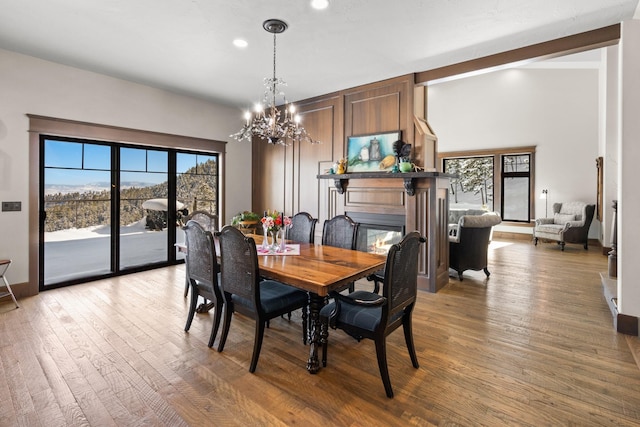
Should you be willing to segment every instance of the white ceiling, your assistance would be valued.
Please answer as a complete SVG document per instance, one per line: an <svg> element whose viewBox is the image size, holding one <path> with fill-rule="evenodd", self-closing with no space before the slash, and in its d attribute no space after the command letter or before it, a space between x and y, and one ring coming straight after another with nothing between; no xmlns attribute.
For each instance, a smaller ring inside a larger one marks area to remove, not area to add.
<svg viewBox="0 0 640 427"><path fill-rule="evenodd" d="M0 0L0 48L233 106L246 107L262 98L264 78L272 75L273 37L261 27L264 19L279 18L289 23L289 29L277 37L277 75L288 83L284 90L290 102L409 73L422 71L615 24L633 16L639 0L330 0L329 9L314 11L305 0ZM250 43L245 49L235 48L231 42L240 36Z"/></svg>

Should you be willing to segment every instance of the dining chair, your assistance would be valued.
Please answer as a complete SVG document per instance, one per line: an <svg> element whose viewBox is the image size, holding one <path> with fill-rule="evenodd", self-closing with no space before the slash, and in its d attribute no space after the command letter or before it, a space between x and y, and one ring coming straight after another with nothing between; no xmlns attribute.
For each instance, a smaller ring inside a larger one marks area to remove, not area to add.
<svg viewBox="0 0 640 427"><path fill-rule="evenodd" d="M217 260L217 256L213 236L211 232L205 229L196 221L190 219L184 227L187 250L186 265L186 272L191 288L191 296L189 312L184 330L189 331L195 313L199 295L210 301L214 311L214 318L208 346L212 348L219 327L224 301L220 287L220 270Z"/></svg>
<svg viewBox="0 0 640 427"><path fill-rule="evenodd" d="M330 219L325 221L323 226L322 243L324 245L354 250L356 249L357 235L359 224L355 222L347 215L337 215ZM348 288L350 293L354 291L354 283L352 282L340 290Z"/></svg>
<svg viewBox="0 0 640 427"><path fill-rule="evenodd" d="M215 235L219 238L221 277L221 283L225 304L225 312L222 335L219 342L218 351L222 353L229 332L232 316L235 311L255 320L255 331L253 353L249 370L253 374L257 365L264 334L265 325L267 321L299 308L303 308L303 331L307 330L306 308L308 304L308 293L273 280L261 280L260 275L255 241L252 237L246 236L234 226L226 226Z"/></svg>
<svg viewBox="0 0 640 427"><path fill-rule="evenodd" d="M412 314L417 294L418 256L420 245L427 240L415 231L406 235L400 243L392 245L388 253L384 269L385 273L381 295L363 290L359 290L347 295L332 292L333 302L322 308L319 315L325 331L327 327L342 330L359 341L364 338L372 339L375 343L378 366L387 397L392 398L393 392L390 381L387 363L386 336L402 325L409 354L414 368L419 367L412 335ZM322 365L327 366L327 339L322 339Z"/></svg>
<svg viewBox="0 0 640 427"><path fill-rule="evenodd" d="M213 233L218 230L218 216L207 211L200 210L196 210L187 216L184 220L186 225L190 220L195 221L201 225L205 230ZM184 296L186 299L188 292L190 286L188 277L186 277L185 282Z"/></svg>
<svg viewBox="0 0 640 427"><path fill-rule="evenodd" d="M300 243L314 243L314 236L317 219L313 218L308 212L299 212L291 218L292 223L291 227L287 231L287 239L293 242Z"/></svg>

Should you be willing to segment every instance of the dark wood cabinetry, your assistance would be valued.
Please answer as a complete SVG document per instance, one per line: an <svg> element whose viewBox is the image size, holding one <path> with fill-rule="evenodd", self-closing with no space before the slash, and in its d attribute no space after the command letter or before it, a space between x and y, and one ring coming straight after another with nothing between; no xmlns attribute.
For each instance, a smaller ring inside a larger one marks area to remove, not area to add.
<svg viewBox="0 0 640 427"><path fill-rule="evenodd" d="M406 231L419 230L429 241L421 256L420 287L434 292L448 281L448 241L446 230L448 203L448 177L432 173L417 174L409 180L411 191L405 186L407 177L415 174L404 174L404 179L391 179L366 177L350 179L347 190L341 194L332 179L318 179L338 160L346 155L346 141L349 136L401 130L402 140L412 144L415 159L434 157L425 155L421 137L416 139L415 115L421 116L424 109L413 102L423 103L424 99L416 95L413 74L350 89L296 103L305 129L320 144L294 143L287 146L274 146L262 141L253 141L252 210L259 212L268 209L284 210L288 215L304 210L317 218L320 225L333 216L347 212L382 212L406 215ZM320 241L322 225L316 228L316 241Z"/></svg>

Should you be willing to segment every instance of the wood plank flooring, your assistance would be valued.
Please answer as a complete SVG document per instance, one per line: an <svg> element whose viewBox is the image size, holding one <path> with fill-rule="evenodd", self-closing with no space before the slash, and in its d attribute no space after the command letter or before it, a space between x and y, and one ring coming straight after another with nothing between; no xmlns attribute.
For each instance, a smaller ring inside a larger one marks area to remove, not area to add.
<svg viewBox="0 0 640 427"><path fill-rule="evenodd" d="M395 398L387 400L379 374L372 341L357 342L340 331L330 331L328 366L313 376L304 370L309 349L301 343L300 314L295 312L291 322L276 318L267 329L256 374L248 373L254 331L252 321L235 315L224 353L207 348L212 314L197 314L189 333L183 331L189 301L183 297L184 265L44 292L37 296L22 299L17 311L9 299L0 303L0 426L282 426L287 425L386 426L405 425L490 426L562 426L567 425L640 426L640 370L634 358L640 356L638 338L615 333L598 274L607 269L607 260L596 247L586 253L580 245L568 245L563 253L556 245L504 240L492 242L488 281L482 272L466 272L462 283L454 277L438 294L420 293L414 316L414 335L420 368L413 369L400 330L387 337L389 366ZM358 287L369 287L365 280Z"/></svg>

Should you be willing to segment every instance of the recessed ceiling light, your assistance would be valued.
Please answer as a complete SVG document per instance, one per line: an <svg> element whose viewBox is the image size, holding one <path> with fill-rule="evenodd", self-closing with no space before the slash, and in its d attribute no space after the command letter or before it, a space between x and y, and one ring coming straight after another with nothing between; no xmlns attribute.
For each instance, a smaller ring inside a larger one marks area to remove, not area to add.
<svg viewBox="0 0 640 427"><path fill-rule="evenodd" d="M233 42L234 46L238 47L239 48L244 48L248 46L248 44L246 40L240 39L234 39Z"/></svg>
<svg viewBox="0 0 640 427"><path fill-rule="evenodd" d="M313 0L311 1L311 5L314 9L321 10L328 8L329 2L328 0Z"/></svg>

